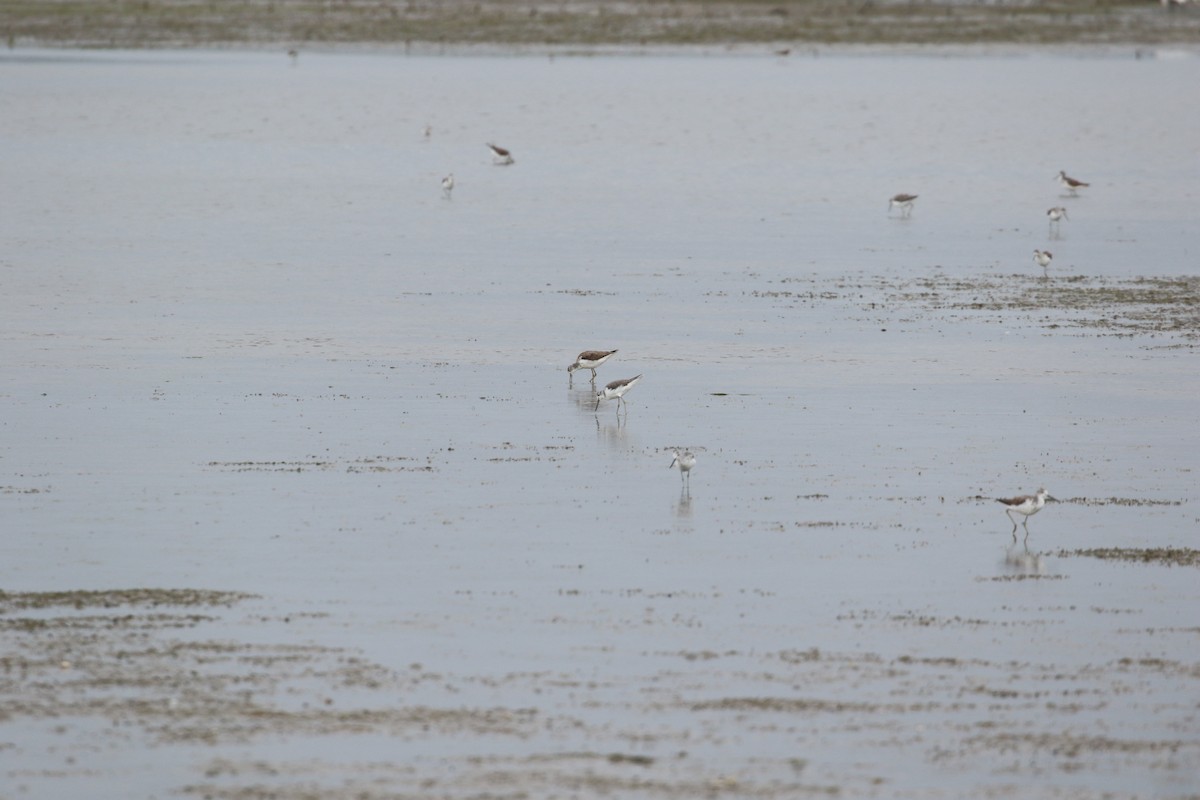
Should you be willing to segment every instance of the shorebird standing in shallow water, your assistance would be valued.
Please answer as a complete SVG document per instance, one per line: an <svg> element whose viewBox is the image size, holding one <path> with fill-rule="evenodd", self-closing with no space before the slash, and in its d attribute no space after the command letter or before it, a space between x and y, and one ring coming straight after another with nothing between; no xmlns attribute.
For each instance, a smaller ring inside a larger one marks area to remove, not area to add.
<svg viewBox="0 0 1200 800"><path fill-rule="evenodd" d="M623 401L623 395L632 388L643 377L640 374L632 378L621 379L610 382L603 390L597 393L596 398L596 410L598 410L599 404L602 400L609 400L614 398L618 400L617 409L619 415L622 402L626 405L626 414L627 412L627 401Z"/></svg>
<svg viewBox="0 0 1200 800"><path fill-rule="evenodd" d="M997 501L1006 507L1006 514L1013 523L1013 539L1016 539L1017 524L1011 513L1015 512L1024 516L1023 525L1026 531L1026 539L1029 533L1027 526L1028 518L1035 514L1043 508L1047 500L1057 501L1056 498L1051 497L1044 488L1040 488L1035 495L1024 495L1011 498L996 498Z"/></svg>
<svg viewBox="0 0 1200 800"><path fill-rule="evenodd" d="M455 183L453 172L442 179L441 184L445 198L450 199Z"/></svg>
<svg viewBox="0 0 1200 800"><path fill-rule="evenodd" d="M1046 214L1048 218L1051 231L1056 231L1058 228L1062 219L1069 219L1066 207L1054 207L1047 210Z"/></svg>
<svg viewBox="0 0 1200 800"><path fill-rule="evenodd" d="M673 451L674 458L672 462L669 466L669 469L678 465L681 475L681 482L686 479L686 483L690 486L690 471L695 466L696 458L690 451L685 451L682 455L677 451Z"/></svg>
<svg viewBox="0 0 1200 800"><path fill-rule="evenodd" d="M905 193L901 193L892 197L889 201L888 209L889 213L894 206L900 207L903 217L908 217L911 213L914 202L919 196Z"/></svg>
<svg viewBox="0 0 1200 800"><path fill-rule="evenodd" d="M596 375L596 368L604 363L613 355L619 351L615 349L611 351L596 351L592 350L581 352L578 356L575 362L567 367L568 374L572 374L575 370L582 369L589 369L591 372L591 378L594 382Z"/></svg>
<svg viewBox="0 0 1200 800"><path fill-rule="evenodd" d="M1043 268L1048 276L1048 268L1053 258L1052 252L1047 251L1043 251L1035 249L1033 252L1033 261Z"/></svg>
<svg viewBox="0 0 1200 800"><path fill-rule="evenodd" d="M487 145L493 153L493 163L497 165L512 165L514 160L509 150L491 143L487 143Z"/></svg>
<svg viewBox="0 0 1200 800"><path fill-rule="evenodd" d="M1061 169L1057 176L1059 182L1072 196L1076 196L1079 188L1087 187L1091 184L1076 179L1069 176Z"/></svg>

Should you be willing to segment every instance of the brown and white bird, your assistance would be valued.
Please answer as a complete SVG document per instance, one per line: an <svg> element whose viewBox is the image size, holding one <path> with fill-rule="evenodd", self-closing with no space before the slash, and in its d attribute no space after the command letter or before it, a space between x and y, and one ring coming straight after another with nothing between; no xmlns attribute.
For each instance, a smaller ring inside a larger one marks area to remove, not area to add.
<svg viewBox="0 0 1200 800"><path fill-rule="evenodd" d="M1077 195L1078 189L1087 187L1091 184L1076 179L1068 175L1061 169L1057 176L1059 182L1072 196Z"/></svg>
<svg viewBox="0 0 1200 800"><path fill-rule="evenodd" d="M515 162L509 150L491 143L487 143L487 145L493 153L493 163L497 165L510 165Z"/></svg>
<svg viewBox="0 0 1200 800"><path fill-rule="evenodd" d="M568 374L570 374L579 369L590 369L593 381L596 376L596 368L604 363L613 355L619 351L615 350L609 351L600 351L590 350L581 352L578 356L575 362L567 367Z"/></svg>
<svg viewBox="0 0 1200 800"><path fill-rule="evenodd" d="M1036 249L1033 252L1033 260L1046 271L1052 261L1053 257L1052 253L1049 251L1043 251Z"/></svg>
<svg viewBox="0 0 1200 800"><path fill-rule="evenodd" d="M441 184L445 198L450 199L455 183L453 172L451 173L442 179Z"/></svg>
<svg viewBox="0 0 1200 800"><path fill-rule="evenodd" d="M997 501L1006 507L1006 514L1013 523L1013 532L1014 542L1016 537L1017 523L1012 516L1013 512L1024 516L1023 525L1026 531L1026 539L1028 535L1027 521L1029 517L1035 514L1043 508L1047 500L1057 501L1056 498L1051 497L1044 488L1040 488L1035 495L1024 495L1011 498L996 498Z"/></svg>
<svg viewBox="0 0 1200 800"><path fill-rule="evenodd" d="M627 401L623 401L623 395L635 386L642 377L640 374L632 378L621 379L610 382L603 390L597 393L596 398L596 410L598 410L599 404L602 400L618 399L617 412L619 415L621 406L624 402L627 411Z"/></svg>
<svg viewBox="0 0 1200 800"><path fill-rule="evenodd" d="M1052 229L1058 226L1062 219L1069 219L1066 207L1054 207L1047 210L1046 214Z"/></svg>
<svg viewBox="0 0 1200 800"><path fill-rule="evenodd" d="M902 212L902 216L906 217L910 215L913 207L914 202L918 196L913 194L901 193L892 197L889 201L888 209L889 213L894 206L899 207Z"/></svg>

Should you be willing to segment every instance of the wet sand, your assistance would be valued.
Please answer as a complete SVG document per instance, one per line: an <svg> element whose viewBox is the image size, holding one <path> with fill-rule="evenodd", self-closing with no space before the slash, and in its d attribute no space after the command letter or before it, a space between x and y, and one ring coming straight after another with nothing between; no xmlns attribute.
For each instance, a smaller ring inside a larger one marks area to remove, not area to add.
<svg viewBox="0 0 1200 800"><path fill-rule="evenodd" d="M0 203L1 351L0 511L7 555L0 565L0 795L7 797L840 797L1183 798L1200 794L1196 433L1198 109L1179 102L1178 86L1195 84L1200 60L1032 56L1005 58L499 58L183 52L17 52L0 58L0 137L9 155ZM620 349L596 383L644 373L623 411L595 405L588 374L564 371L582 348ZM1057 498L1016 533L995 499L1044 486ZM668 466L677 447L698 454L688 490ZM1093 185L1071 198L1051 179L1062 168ZM920 195L909 218L886 206L900 190ZM493 166L485 141L512 147L515 165ZM1050 230L1044 211L1065 204L1071 219ZM1056 254L1045 272L1030 260L1035 247Z"/></svg>

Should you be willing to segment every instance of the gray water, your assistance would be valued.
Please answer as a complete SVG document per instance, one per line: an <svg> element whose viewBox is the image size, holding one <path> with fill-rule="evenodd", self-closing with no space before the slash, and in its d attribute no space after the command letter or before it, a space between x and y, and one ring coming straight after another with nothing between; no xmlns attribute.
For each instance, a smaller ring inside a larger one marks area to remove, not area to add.
<svg viewBox="0 0 1200 800"><path fill-rule="evenodd" d="M173 586L253 592L217 624L171 635L332 647L402 676L415 669L434 678L403 683L403 692L324 688L271 699L385 708L504 708L534 715L521 735L365 729L161 742L153 724L126 720L123 735L96 744L105 715L0 717L0 797L189 795L215 761L242 764L242 782L270 787L302 777L326 796L1191 797L1200 790L1196 568L1079 557L1081 548L1197 548L1197 331L1119 333L1055 307L971 312L910 292L915 282L1036 281L1034 248L1055 252L1046 281L1195 276L1200 107L1186 97L1200 79L1200 59L1061 57L408 57L302 53L51 53L13 50L0 58L0 589L10 592ZM589 374L564 369L582 349L619 349L596 382L645 374L626 399L595 408ZM1009 522L993 499L1045 487L1061 501L1031 518L1014 544ZM556 772L579 753L643 755L653 761L636 767L601 759ZM689 489L667 468L674 448L697 453ZM1060 168L1092 184L1066 198L1053 178ZM920 195L911 217L886 208L898 191ZM492 165L486 141L513 151L509 167ZM1071 216L1052 232L1043 213L1065 204ZM245 764L275 764L281 772L245 777Z"/></svg>

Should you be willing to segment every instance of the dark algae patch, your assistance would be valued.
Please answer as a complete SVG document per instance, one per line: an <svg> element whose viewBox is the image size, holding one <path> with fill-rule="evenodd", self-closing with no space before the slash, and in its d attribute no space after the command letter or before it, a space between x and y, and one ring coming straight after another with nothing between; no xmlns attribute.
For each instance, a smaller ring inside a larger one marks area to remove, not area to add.
<svg viewBox="0 0 1200 800"><path fill-rule="evenodd" d="M1182 506L1182 500L1173 500L1138 498L1122 498L1118 497L1100 498L1074 497L1076 498L1063 499L1058 502L1071 503L1088 506L1116 506L1139 507L1172 506Z"/></svg>
<svg viewBox="0 0 1200 800"><path fill-rule="evenodd" d="M1115 560L1139 563L1155 563L1170 566L1200 566L1200 550L1189 548L1095 548L1059 551L1058 557L1089 557L1107 560Z"/></svg>
<svg viewBox="0 0 1200 800"><path fill-rule="evenodd" d="M1077 276L1049 277L1034 274L986 275L975 277L956 277L940 274L909 279L872 276L825 281L786 277L779 282L789 288L751 291L751 295L781 307L801 309L825 302L848 304L860 313L877 314L888 309L915 309L918 313L938 316L945 321L971 320L1010 325L1017 319L1049 331L1063 330L1098 336L1155 336L1182 340L1181 346L1192 346L1200 336L1200 278L1190 276L1114 278Z"/></svg>
<svg viewBox="0 0 1200 800"><path fill-rule="evenodd" d="M1037 324L1048 329L1079 328L1101 335L1173 334L1192 341L1200 336L1200 279L1192 277L1140 277L1128 279L1097 278L1077 276L1047 278L1034 275L1009 275L974 279L963 279L935 276L887 288L893 300L922 305L932 310L972 312L1057 312L1056 316L1037 319Z"/></svg>
<svg viewBox="0 0 1200 800"><path fill-rule="evenodd" d="M173 606L182 607L205 606L228 606L254 596L246 593L183 589L119 589L115 590L86 590L43 592L0 592L0 615L19 610L67 607L76 609L93 608L113 608L123 606Z"/></svg>

